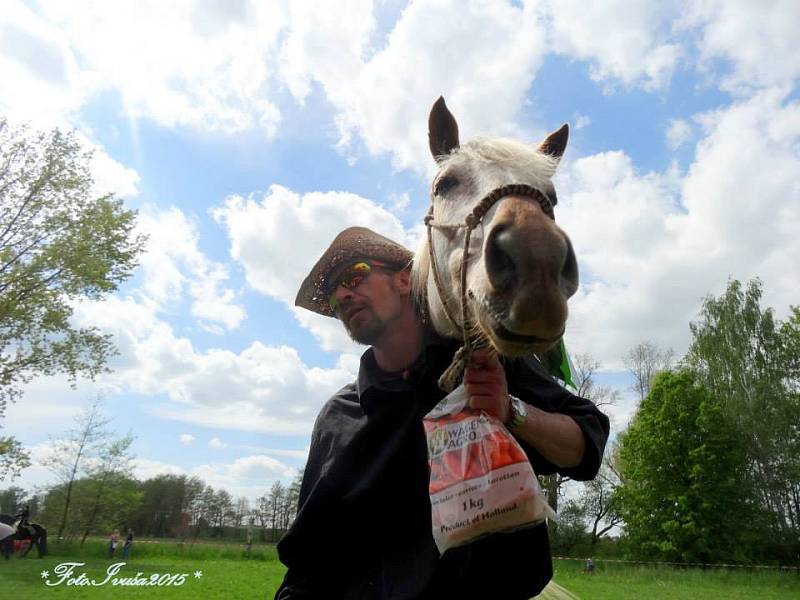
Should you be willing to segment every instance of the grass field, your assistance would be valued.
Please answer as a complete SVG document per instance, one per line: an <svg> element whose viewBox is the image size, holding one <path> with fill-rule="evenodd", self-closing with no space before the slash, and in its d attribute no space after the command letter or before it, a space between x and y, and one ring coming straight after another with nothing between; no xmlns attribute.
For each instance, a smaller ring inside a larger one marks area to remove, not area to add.
<svg viewBox="0 0 800 600"><path fill-rule="evenodd" d="M800 599L800 573L744 569L680 569L665 567L623 565L596 560L597 569L595 574L590 576L582 572L583 564L579 561L556 561L554 579L562 586L584 600L795 600Z"/></svg>
<svg viewBox="0 0 800 600"><path fill-rule="evenodd" d="M74 567L73 579L85 572L87 578L99 582L106 578L106 571L113 562L121 562L122 558L108 560L105 541L89 541L82 549L70 544L51 545L51 555L39 560L32 554L23 561L16 557L9 561L0 560L0 598L63 598L108 599L112 598L223 599L271 599L285 572L272 545L254 546L249 558L241 545L203 543L182 546L172 542L153 544L136 542L132 556L117 574L117 578L130 578L141 572L140 578L147 580L154 575L186 575L181 586L141 587L113 586L110 582L101 586L47 585L40 572L48 570L48 581L55 584L61 577L55 573L57 565L70 561L86 564ZM598 560L596 575L583 574L580 561L556 561L554 580L584 600L739 600L797 600L800 596L800 574L792 572L737 570L710 570L623 566ZM202 571L202 577L195 577L195 571Z"/></svg>

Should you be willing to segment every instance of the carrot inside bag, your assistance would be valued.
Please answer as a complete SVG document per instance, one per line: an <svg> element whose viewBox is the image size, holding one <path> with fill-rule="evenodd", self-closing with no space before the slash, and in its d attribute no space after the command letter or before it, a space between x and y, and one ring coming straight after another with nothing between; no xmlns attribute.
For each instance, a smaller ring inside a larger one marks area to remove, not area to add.
<svg viewBox="0 0 800 600"><path fill-rule="evenodd" d="M492 533L507 532L537 524L556 515L545 501L533 469L518 442L499 420L486 412L469 408L465 388L462 384L445 397L423 419L427 439L430 474L429 494L431 502L433 536L440 554L450 548L465 544Z"/></svg>

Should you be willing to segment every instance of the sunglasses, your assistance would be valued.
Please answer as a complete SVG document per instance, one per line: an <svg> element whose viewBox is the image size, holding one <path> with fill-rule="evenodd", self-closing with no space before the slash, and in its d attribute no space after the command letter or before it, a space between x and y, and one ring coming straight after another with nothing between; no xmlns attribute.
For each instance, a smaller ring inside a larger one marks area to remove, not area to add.
<svg viewBox="0 0 800 600"><path fill-rule="evenodd" d="M337 279L333 281L329 298L329 304L334 313L338 310L338 303L335 296L337 288L341 286L349 290L357 288L369 275L373 268L385 268L386 264L380 261L374 260L357 262L346 269Z"/></svg>

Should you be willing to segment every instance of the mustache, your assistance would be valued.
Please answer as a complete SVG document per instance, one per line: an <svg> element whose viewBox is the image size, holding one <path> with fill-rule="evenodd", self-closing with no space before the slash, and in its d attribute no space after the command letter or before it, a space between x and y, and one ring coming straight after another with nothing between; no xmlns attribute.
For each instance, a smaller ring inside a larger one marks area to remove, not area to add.
<svg viewBox="0 0 800 600"><path fill-rule="evenodd" d="M366 303L349 300L351 301L345 301L340 304L340 314L345 320L350 317L354 311L360 310L367 307Z"/></svg>

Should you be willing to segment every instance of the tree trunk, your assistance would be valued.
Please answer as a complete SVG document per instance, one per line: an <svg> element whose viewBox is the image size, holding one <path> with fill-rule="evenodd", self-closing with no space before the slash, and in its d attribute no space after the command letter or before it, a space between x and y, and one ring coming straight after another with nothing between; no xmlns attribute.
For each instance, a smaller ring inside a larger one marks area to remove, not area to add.
<svg viewBox="0 0 800 600"><path fill-rule="evenodd" d="M546 492L548 505L556 512L558 511L558 490L560 486L559 475L554 473L546 477Z"/></svg>

